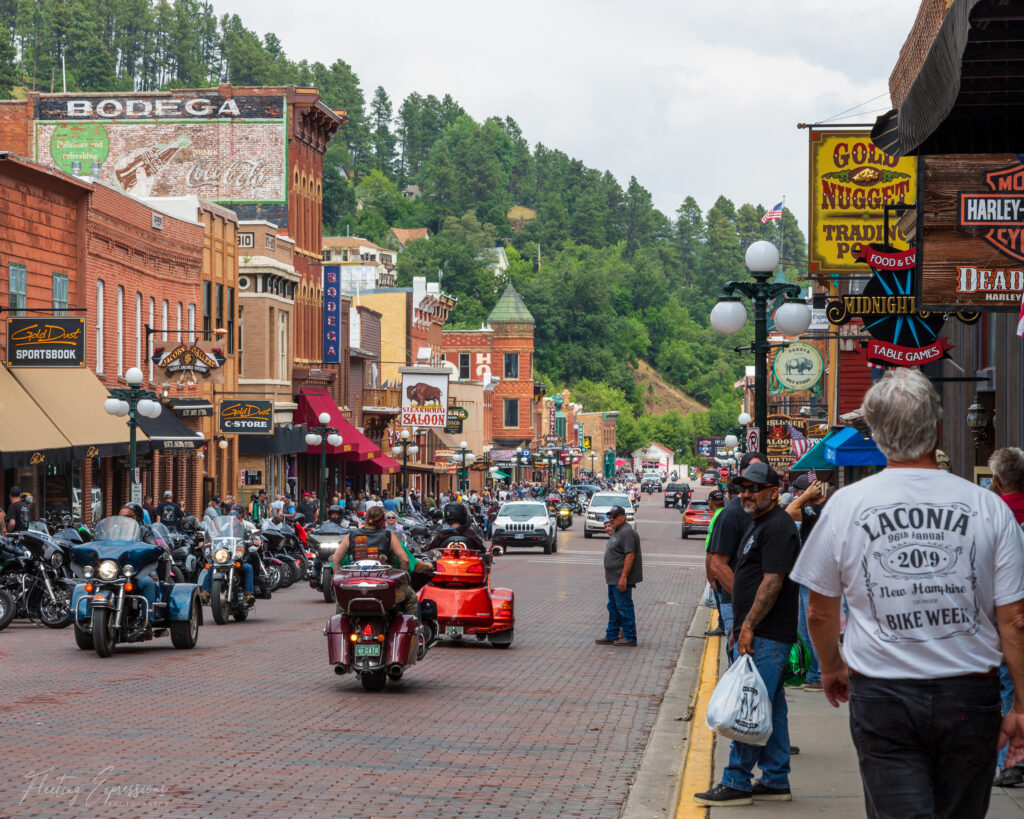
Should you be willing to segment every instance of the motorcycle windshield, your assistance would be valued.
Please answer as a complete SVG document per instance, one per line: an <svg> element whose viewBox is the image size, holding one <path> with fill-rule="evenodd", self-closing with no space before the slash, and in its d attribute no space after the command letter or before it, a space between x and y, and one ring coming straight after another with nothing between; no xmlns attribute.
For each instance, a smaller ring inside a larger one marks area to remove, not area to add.
<svg viewBox="0 0 1024 819"><path fill-rule="evenodd" d="M96 524L93 534L94 540L134 542L142 540L142 530L140 525L134 517L120 516L110 516Z"/></svg>
<svg viewBox="0 0 1024 819"><path fill-rule="evenodd" d="M173 541L170 532L164 524L159 522L151 525L151 529L158 545L168 548L173 548Z"/></svg>
<svg viewBox="0 0 1024 819"><path fill-rule="evenodd" d="M204 520L204 526L211 540L221 540L225 539L238 540L244 540L246 536L246 530L241 520L234 516L218 516L220 517Z"/></svg>

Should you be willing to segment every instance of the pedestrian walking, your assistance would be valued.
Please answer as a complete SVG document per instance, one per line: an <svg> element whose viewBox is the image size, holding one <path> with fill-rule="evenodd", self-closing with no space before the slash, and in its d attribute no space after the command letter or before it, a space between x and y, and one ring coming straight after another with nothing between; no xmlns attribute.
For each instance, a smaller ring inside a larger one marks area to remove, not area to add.
<svg viewBox="0 0 1024 819"><path fill-rule="evenodd" d="M184 515L180 505L173 500L173 492L167 489L164 493L164 498L157 508L158 516L157 520L162 523L170 529L179 529L184 519Z"/></svg>
<svg viewBox="0 0 1024 819"><path fill-rule="evenodd" d="M796 494L786 507L786 511L798 525L801 542L806 543L819 519L827 494L826 484L817 480L811 481L805 473L794 481L793 486ZM807 611L809 599L809 589L801 584L799 588L799 605L798 634L808 649L809 659L808 668L802 688L814 692L823 691L819 661L807 625Z"/></svg>
<svg viewBox="0 0 1024 819"><path fill-rule="evenodd" d="M12 486L9 491L9 503L6 515L8 532L27 531L31 517L31 505L25 501L23 494L18 486Z"/></svg>
<svg viewBox="0 0 1024 819"><path fill-rule="evenodd" d="M735 479L743 508L752 520L743 536L732 579L732 593L734 621L730 639L738 656L750 655L764 683L771 705L772 733L764 747L732 740L728 761L721 782L707 791L693 795L698 804L715 806L751 804L754 798L783 801L792 799L789 778L791 753L784 679L789 654L797 636L798 590L788 576L801 547L795 523L778 504L780 477L768 463L756 462L751 464ZM761 779L751 782L755 766L761 770ZM724 511L719 518L718 527L724 518Z"/></svg>
<svg viewBox="0 0 1024 819"><path fill-rule="evenodd" d="M918 370L893 369L867 391L862 408L876 444L888 460L884 470L837 491L825 508L791 575L810 589L808 623L820 660L826 697L833 706L849 700L851 734L857 752L868 817L938 816L965 819L984 816L988 807L999 739L1009 739L1008 767L1024 760L1024 701L1018 698L1005 718L1001 717L998 669L1003 654L1016 691L1024 687L1024 562L1024 536L1009 507L993 493L938 468L935 453L941 434L941 405L931 382ZM850 607L841 655L839 649L840 599L844 595Z"/></svg>
<svg viewBox="0 0 1024 819"><path fill-rule="evenodd" d="M637 643L637 631L632 593L634 588L643 579L641 546L638 534L628 522L624 508L617 505L612 507L607 514L611 532L604 556L604 566L608 597L607 607L609 615L605 637L595 639L595 643L635 647ZM623 638L618 637L621 628Z"/></svg>
<svg viewBox="0 0 1024 819"><path fill-rule="evenodd" d="M705 541L705 548L706 552L705 563L706 577L711 587L719 617L718 623L715 629L705 630L705 636L725 636L724 622L721 609L721 594L718 588L717 580L711 570L711 556L709 550L715 523L725 504L725 498L722 492L716 489L711 491L708 496L708 505L712 513Z"/></svg>

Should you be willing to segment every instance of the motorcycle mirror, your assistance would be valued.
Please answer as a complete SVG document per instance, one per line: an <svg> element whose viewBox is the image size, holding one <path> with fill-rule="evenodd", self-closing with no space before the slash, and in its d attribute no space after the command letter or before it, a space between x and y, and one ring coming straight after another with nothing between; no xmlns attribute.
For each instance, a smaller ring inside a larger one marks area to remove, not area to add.
<svg viewBox="0 0 1024 819"><path fill-rule="evenodd" d="M491 554L496 557L502 555L504 551L501 546L492 546L491 550Z"/></svg>

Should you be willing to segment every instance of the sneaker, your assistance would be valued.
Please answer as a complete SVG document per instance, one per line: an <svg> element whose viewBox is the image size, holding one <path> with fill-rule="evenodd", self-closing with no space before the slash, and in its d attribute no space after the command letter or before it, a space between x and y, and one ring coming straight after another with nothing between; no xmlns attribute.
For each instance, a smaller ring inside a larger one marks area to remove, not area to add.
<svg viewBox="0 0 1024 819"><path fill-rule="evenodd" d="M799 746L791 745L790 750L790 755L796 755L800 754L800 750Z"/></svg>
<svg viewBox="0 0 1024 819"><path fill-rule="evenodd" d="M758 780L753 785L752 798L756 801L792 801L791 789L787 787L783 788L776 788L767 786Z"/></svg>
<svg viewBox="0 0 1024 819"><path fill-rule="evenodd" d="M604 645L612 645L615 641L610 640L604 637L595 639L595 644Z"/></svg>
<svg viewBox="0 0 1024 819"><path fill-rule="evenodd" d="M208 605L211 599L211 591L202 590L200 593L202 603Z"/></svg>
<svg viewBox="0 0 1024 819"><path fill-rule="evenodd" d="M1014 767L1001 770L996 776L993 783L993 787L1016 787L1024 782L1024 770L1019 766Z"/></svg>
<svg viewBox="0 0 1024 819"><path fill-rule="evenodd" d="M803 690L813 692L823 692L824 688L822 683L819 679L818 681L806 682L801 686Z"/></svg>
<svg viewBox="0 0 1024 819"><path fill-rule="evenodd" d="M638 642L634 640L632 641L624 639L620 639L615 641L614 641L613 645L617 646L621 646L636 647Z"/></svg>
<svg viewBox="0 0 1024 819"><path fill-rule="evenodd" d="M750 792L744 791L719 783L706 792L694 794L694 801L698 804L712 806L736 806L752 804L753 798Z"/></svg>

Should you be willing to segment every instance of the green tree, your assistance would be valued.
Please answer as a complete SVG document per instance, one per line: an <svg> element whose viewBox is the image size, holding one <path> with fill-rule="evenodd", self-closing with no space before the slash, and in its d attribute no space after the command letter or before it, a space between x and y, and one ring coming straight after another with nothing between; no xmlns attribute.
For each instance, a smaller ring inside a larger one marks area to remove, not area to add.
<svg viewBox="0 0 1024 819"><path fill-rule="evenodd" d="M372 133L373 156L375 169L390 178L394 176L397 156L396 151L397 139L391 129L391 124L393 116L393 108L389 97L383 86L379 86L375 89L370 109L369 126Z"/></svg>

